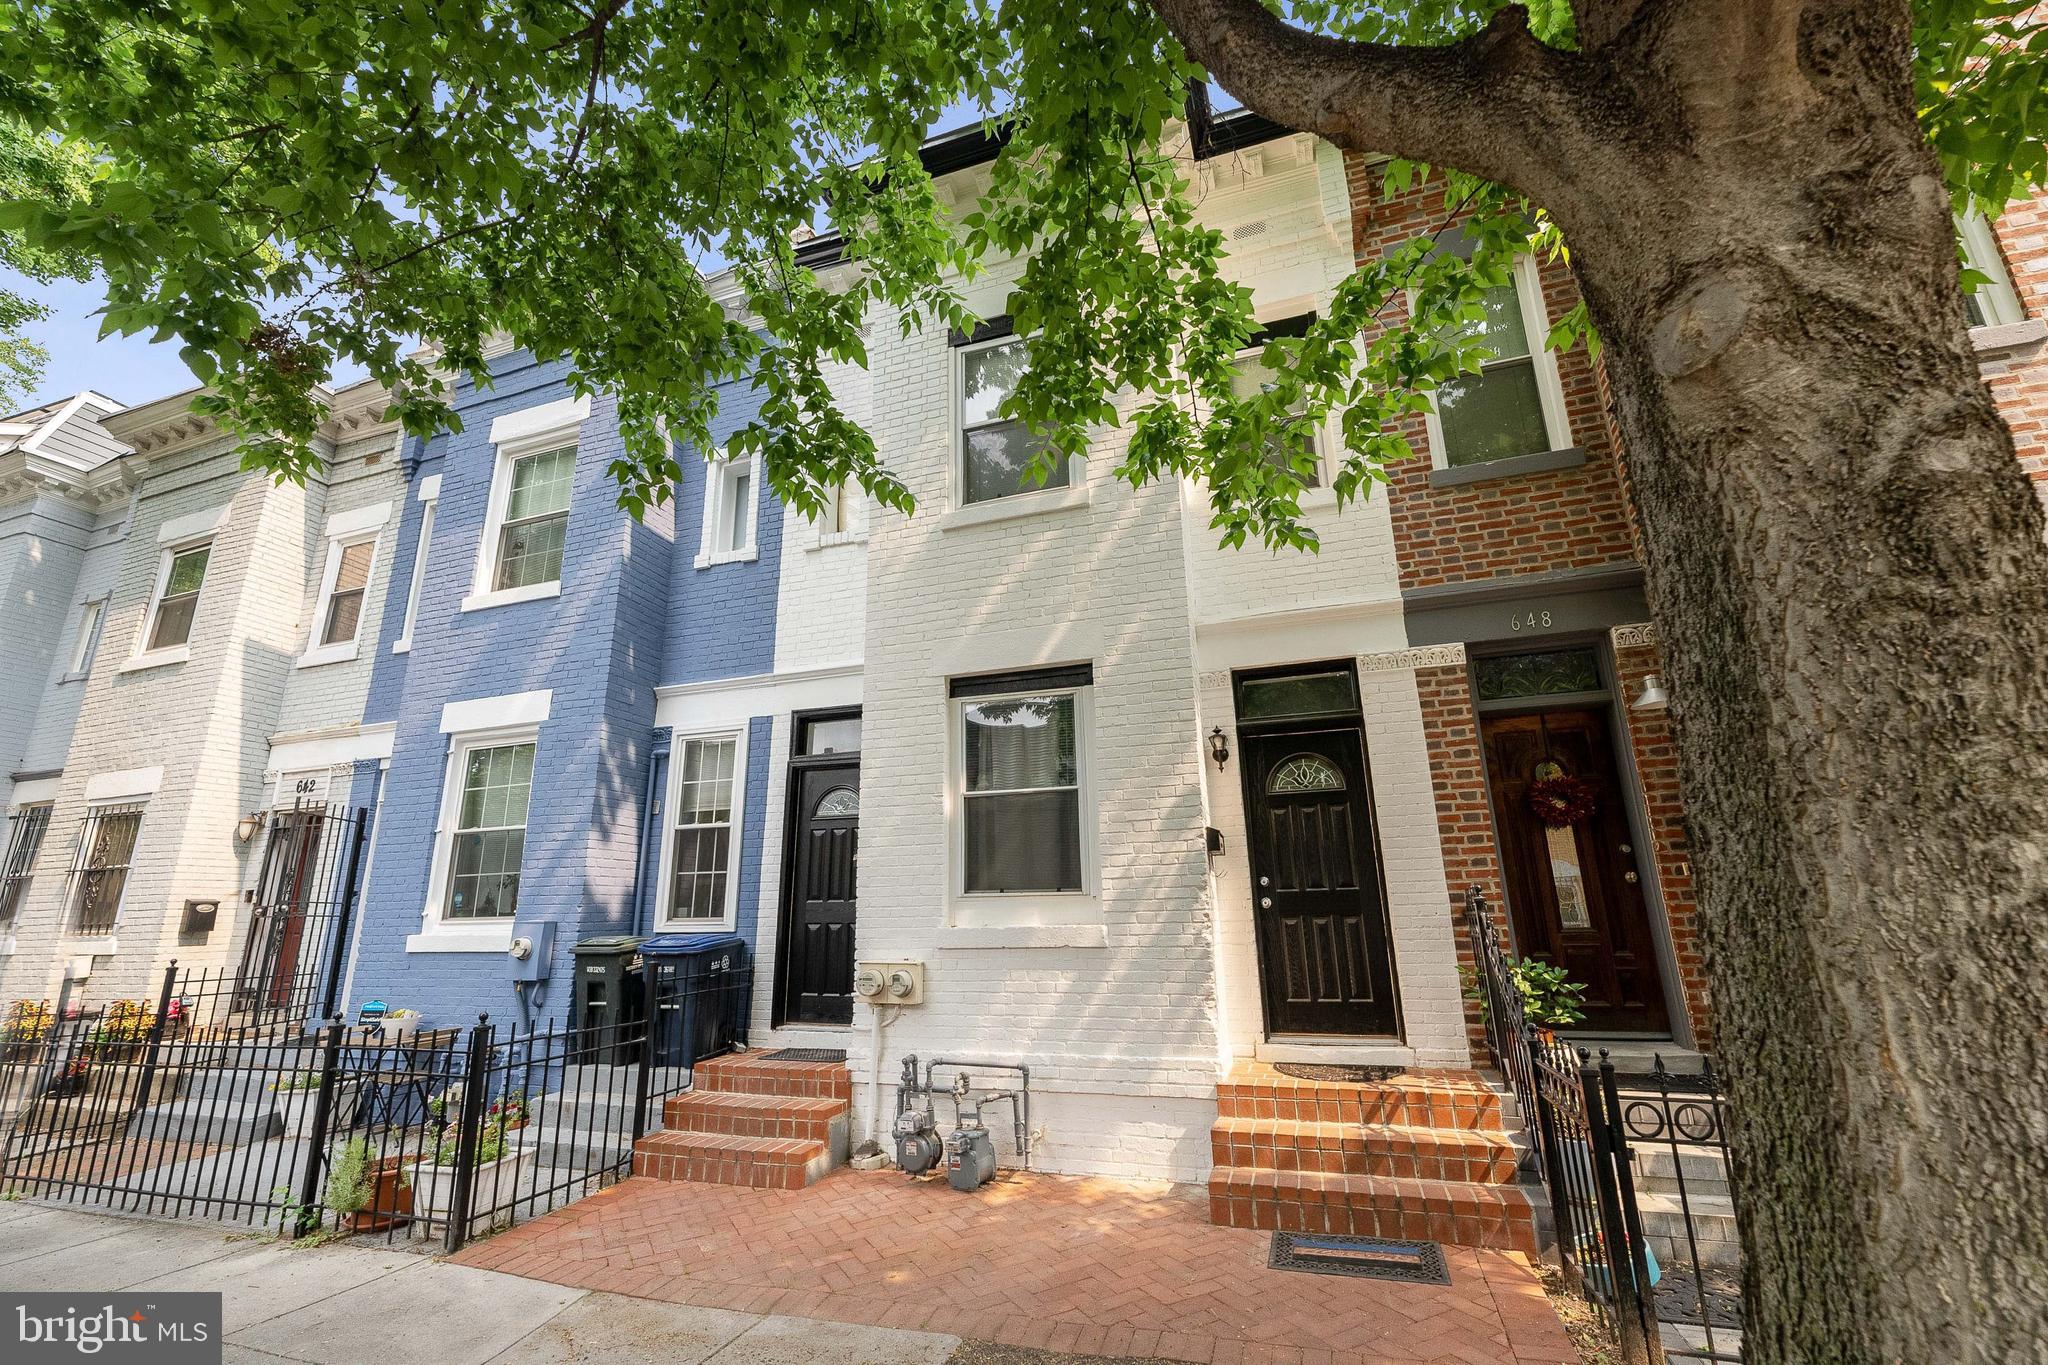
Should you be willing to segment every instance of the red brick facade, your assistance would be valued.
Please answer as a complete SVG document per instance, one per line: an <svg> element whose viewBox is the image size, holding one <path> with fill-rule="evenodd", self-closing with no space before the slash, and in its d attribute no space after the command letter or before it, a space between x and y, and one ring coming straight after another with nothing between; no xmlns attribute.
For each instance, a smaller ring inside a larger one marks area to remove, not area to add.
<svg viewBox="0 0 2048 1365"><path fill-rule="evenodd" d="M1549 572L1634 564L1638 557L1634 516L1609 405L1605 372L1580 349L1557 357L1571 439L1588 457L1580 466L1447 486L1431 486L1425 422L1416 418L1406 433L1419 454L1389 471L1387 493L1403 591ZM1440 665L1416 670L1444 862L1463 961L1462 908L1466 888L1479 886L1506 925L1501 867L1488 797L1478 721L1466 668ZM2048 501L2048 313L2048 196L2013 205L1994 228L2025 322L1977 332L1987 380L2014 433L2020 461ZM1714 1032L1697 929L1698 914L1674 746L1666 713L1622 706L1636 780L1641 790L1656 881L1664 905L1677 983L1697 1047L1711 1048ZM1442 185L1430 181L1391 201L1381 201L1378 172L1360 158L1347 158L1357 259L1369 261L1444 222ZM1613 650L1614 680L1622 698L1634 697L1661 664L1654 644L1629 643ZM1577 302L1575 283L1561 262L1538 265L1546 309L1553 322ZM1468 1007L1468 1026L1476 1044L1483 1037L1475 1008Z"/></svg>

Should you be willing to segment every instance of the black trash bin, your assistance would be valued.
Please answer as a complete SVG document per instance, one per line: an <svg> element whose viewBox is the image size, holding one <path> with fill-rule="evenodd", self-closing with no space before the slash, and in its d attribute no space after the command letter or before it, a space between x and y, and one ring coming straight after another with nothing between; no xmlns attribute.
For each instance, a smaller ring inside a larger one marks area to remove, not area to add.
<svg viewBox="0 0 2048 1365"><path fill-rule="evenodd" d="M639 1061L639 1031L631 1027L646 1018L641 953L642 937L625 935L591 937L577 943L571 951L576 971L571 1015L580 1036L573 1061L579 1064L627 1065Z"/></svg>
<svg viewBox="0 0 2048 1365"><path fill-rule="evenodd" d="M691 1067L698 1062L744 1046L751 993L751 961L746 941L734 933L657 935L639 946L647 960L653 995L650 1017L656 1065Z"/></svg>

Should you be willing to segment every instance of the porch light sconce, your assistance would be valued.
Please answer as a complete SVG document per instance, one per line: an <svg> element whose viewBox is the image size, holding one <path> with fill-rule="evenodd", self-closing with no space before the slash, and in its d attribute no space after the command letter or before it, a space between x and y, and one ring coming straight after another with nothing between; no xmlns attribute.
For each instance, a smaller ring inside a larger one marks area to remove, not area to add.
<svg viewBox="0 0 2048 1365"><path fill-rule="evenodd" d="M241 818L236 824L235 831L239 841L245 843L251 841L264 827L267 822L267 812L257 811Z"/></svg>
<svg viewBox="0 0 2048 1365"><path fill-rule="evenodd" d="M1669 696L1658 674L1650 674L1645 677L1640 694L1632 704L1632 709L1643 710L1663 710L1669 705Z"/></svg>
<svg viewBox="0 0 2048 1365"><path fill-rule="evenodd" d="M1230 755L1227 738L1223 729L1218 725L1211 732L1208 738L1210 754L1220 770L1226 765Z"/></svg>

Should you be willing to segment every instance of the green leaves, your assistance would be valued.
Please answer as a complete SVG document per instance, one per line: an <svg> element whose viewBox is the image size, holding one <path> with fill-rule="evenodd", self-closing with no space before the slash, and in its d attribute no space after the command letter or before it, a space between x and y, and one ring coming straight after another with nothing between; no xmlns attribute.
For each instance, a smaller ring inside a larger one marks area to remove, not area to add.
<svg viewBox="0 0 2048 1365"><path fill-rule="evenodd" d="M909 488L832 397L833 368L868 363L871 327L971 328L964 292L989 271L1009 280L1008 308L1034 362L1005 409L1047 439L1039 474L1121 423L1128 432L1119 479L1198 478L1224 543L1314 548L1299 511L1309 469L1265 453L1336 414L1341 443L1327 476L1341 503L1370 496L1436 388L1489 358L1476 325L1518 251L1560 258L1566 247L1540 209L1497 187L1403 161L1384 166L1381 192L1431 223L1427 234L1360 265L1306 333L1262 348L1270 383L1241 393L1238 353L1255 330L1249 293L1229 278L1225 241L1196 214L1182 119L1187 83L1202 78L1147 5L1126 0L828 0L808 6L452 0L296 5L277 0L38 0L0 26L0 251L32 277L97 269L108 281L107 328L172 337L211 392L204 407L249 436L249 458L287 479L314 468L320 385L343 363L368 368L413 433L452 428L451 380L485 373L485 350L499 334L565 365L573 387L617 395L624 449L612 466L621 505L637 515L671 498L684 451L707 452L721 397L744 385L758 410L725 447L758 454L777 494L813 514L848 480L886 507L912 511ZM1925 120L1958 194L1989 206L2044 177L2040 77L2048 43L2020 0L1917 0L1916 68ZM1506 0L1294 0L1295 22L1372 41L1435 46L1476 30ZM963 108L1005 112L1008 143L995 162L936 185L916 155L927 132ZM1529 4L1532 32L1560 49L1577 42L1567 0ZM791 236L814 228L838 234L849 262L813 269ZM1547 345L1597 347L1583 304L1552 323ZM0 345L0 394L31 382L34 348ZM34 311L19 295L0 297L0 328Z"/></svg>

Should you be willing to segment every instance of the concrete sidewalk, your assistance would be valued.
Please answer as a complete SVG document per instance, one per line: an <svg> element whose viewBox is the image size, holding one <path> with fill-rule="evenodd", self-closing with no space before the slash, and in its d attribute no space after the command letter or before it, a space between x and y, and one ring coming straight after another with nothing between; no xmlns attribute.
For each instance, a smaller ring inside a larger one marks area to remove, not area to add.
<svg viewBox="0 0 2048 1365"><path fill-rule="evenodd" d="M459 1265L404 1251L339 1246L299 1247L201 1225L75 1211L22 1202L0 1202L0 1289L51 1291L173 1290L222 1292L226 1362L311 1362L315 1365L486 1365L535 1365L544 1362L783 1365L826 1360L851 1365L940 1365L962 1347L960 1337L688 1306L577 1289Z"/></svg>

